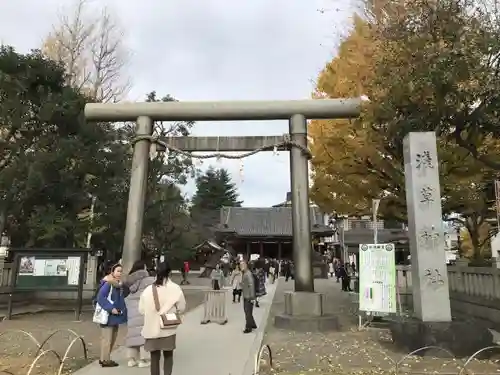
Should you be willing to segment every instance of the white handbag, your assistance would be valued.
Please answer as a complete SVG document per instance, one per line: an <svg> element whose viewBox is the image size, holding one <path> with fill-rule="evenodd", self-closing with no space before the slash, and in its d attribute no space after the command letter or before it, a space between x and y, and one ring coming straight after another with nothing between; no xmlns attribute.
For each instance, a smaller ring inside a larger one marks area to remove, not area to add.
<svg viewBox="0 0 500 375"><path fill-rule="evenodd" d="M102 308L99 304L100 303L96 303L95 310L93 316L93 322L98 324L105 325L108 323L109 316L109 312ZM112 305L114 303L111 299L111 295L113 288L114 287L110 286L110 290L107 299Z"/></svg>

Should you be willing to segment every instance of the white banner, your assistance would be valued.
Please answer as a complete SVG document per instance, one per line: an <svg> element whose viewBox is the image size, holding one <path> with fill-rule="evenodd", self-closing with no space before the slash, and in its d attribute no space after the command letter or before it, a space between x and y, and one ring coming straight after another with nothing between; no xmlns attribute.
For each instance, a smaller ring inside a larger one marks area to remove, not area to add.
<svg viewBox="0 0 500 375"><path fill-rule="evenodd" d="M396 313L396 285L395 246L392 244L361 244L359 247L359 282L360 286L359 295L359 310L369 312Z"/></svg>

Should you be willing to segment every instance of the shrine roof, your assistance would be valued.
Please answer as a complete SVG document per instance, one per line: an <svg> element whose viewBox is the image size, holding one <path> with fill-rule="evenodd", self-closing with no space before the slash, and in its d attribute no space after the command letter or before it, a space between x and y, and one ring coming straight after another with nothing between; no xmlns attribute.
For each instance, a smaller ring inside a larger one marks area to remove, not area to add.
<svg viewBox="0 0 500 375"><path fill-rule="evenodd" d="M373 243L373 230L369 229L352 229L344 231L344 244L349 245L366 244ZM408 234L406 230L400 229L378 229L378 243L406 242L408 241Z"/></svg>
<svg viewBox="0 0 500 375"><path fill-rule="evenodd" d="M240 236L292 237L292 224L291 207L266 207L262 208L246 207L223 207L221 210L221 221L218 230L220 232L232 232ZM323 216L317 207L311 207L311 229L313 233L324 233L327 235L332 232L331 228L323 224Z"/></svg>
<svg viewBox="0 0 500 375"><path fill-rule="evenodd" d="M224 248L217 244L215 240L206 240L201 243L195 246L194 249L197 250L204 248L209 248L207 249L222 251L226 251Z"/></svg>

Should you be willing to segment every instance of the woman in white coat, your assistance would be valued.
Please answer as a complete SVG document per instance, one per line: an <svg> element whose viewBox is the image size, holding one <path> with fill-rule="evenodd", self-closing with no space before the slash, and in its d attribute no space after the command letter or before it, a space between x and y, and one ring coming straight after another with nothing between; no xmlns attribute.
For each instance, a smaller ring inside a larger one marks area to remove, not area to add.
<svg viewBox="0 0 500 375"><path fill-rule="evenodd" d="M144 323L142 331L142 335L145 340L144 349L151 353L150 365L151 375L160 375L160 362L163 353L163 375L171 375L173 367L173 352L176 346L176 334L177 326L162 327L161 315L168 313L173 313L182 314L186 308L186 301L182 290L180 286L169 279L171 270L166 262L158 264L156 279L153 285L148 286L141 295L139 302L139 312L144 315ZM158 300L158 309L155 300L156 293Z"/></svg>

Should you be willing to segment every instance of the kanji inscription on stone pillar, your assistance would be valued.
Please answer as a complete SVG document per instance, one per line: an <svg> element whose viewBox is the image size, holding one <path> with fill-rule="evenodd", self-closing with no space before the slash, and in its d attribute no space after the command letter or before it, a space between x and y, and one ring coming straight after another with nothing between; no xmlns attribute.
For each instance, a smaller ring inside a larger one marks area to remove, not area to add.
<svg viewBox="0 0 500 375"><path fill-rule="evenodd" d="M444 229L443 225L437 152L436 137L435 132L410 132L403 141L404 153L406 193L410 245L414 310L417 318L427 322L442 322L451 321L451 315L447 271L445 257Z"/></svg>

